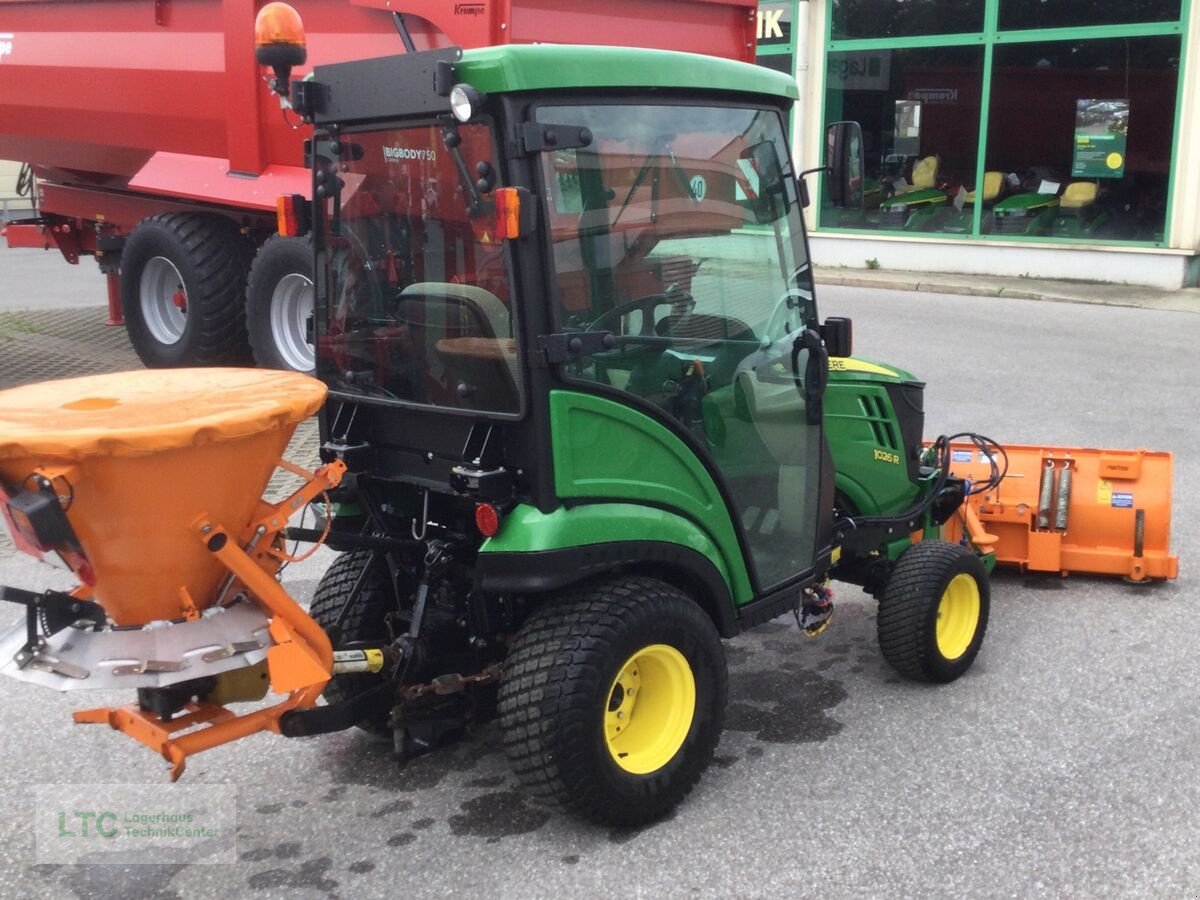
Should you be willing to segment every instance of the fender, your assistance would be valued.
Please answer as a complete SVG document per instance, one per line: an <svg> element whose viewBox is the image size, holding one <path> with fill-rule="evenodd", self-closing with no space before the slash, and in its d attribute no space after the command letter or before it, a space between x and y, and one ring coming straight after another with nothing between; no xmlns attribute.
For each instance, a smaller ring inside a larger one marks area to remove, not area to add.
<svg viewBox="0 0 1200 900"><path fill-rule="evenodd" d="M750 595L737 596L728 560L724 559L714 541L694 522L671 511L635 504L602 502L560 508L547 515L528 505L519 505L506 517L499 533L482 544L477 561L478 586L485 591L499 593L539 593L554 590L618 567L650 564L659 569L668 568L679 571L704 590L709 602L705 604L723 636L736 632L734 604L748 602Z"/></svg>

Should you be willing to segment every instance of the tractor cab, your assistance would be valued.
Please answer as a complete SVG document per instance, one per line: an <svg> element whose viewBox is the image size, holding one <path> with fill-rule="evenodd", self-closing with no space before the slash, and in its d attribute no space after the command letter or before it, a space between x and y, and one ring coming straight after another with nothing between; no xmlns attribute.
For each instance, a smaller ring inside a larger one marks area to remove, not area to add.
<svg viewBox="0 0 1200 900"><path fill-rule="evenodd" d="M582 511L576 504L650 503L687 516L687 530L717 545L719 564L692 558L690 577L721 585L720 609L818 577L833 510L817 498L832 476L820 438L827 366L801 217L801 192L786 141L785 114L796 87L775 73L729 62L632 49L509 46L478 51L436 51L377 61L389 81L411 86L399 95L375 90L357 64L319 68L296 102L315 121L313 230L317 252L315 343L318 375L332 392L323 420L325 451L392 493L375 508L393 510L399 532L471 532L474 503L485 499L499 510L499 534L475 536L485 588L490 582L488 559L558 541L557 528L524 535L517 523L528 513L611 519L619 534L625 512ZM577 573L577 546L524 578L566 582ZM834 325L844 344L845 322Z"/></svg>

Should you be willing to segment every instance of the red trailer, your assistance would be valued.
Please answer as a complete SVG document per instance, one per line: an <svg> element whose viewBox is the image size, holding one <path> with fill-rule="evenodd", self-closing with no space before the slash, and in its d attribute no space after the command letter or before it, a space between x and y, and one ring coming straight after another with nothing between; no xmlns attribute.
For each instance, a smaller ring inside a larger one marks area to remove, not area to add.
<svg viewBox="0 0 1200 900"><path fill-rule="evenodd" d="M260 365L306 370L313 366L307 323L312 307L311 259L306 245L274 235L277 196L311 193L299 122L271 95L253 52L256 0L87 0L0 0L0 35L7 51L0 57L0 158L28 162L36 175L36 219L7 225L8 246L56 247L70 263L92 254L108 280L110 323L126 323L133 345L148 367L249 362L252 355ZM539 42L617 44L689 51L753 61L757 0L610 0L597 6L542 0L411 0L401 20L417 49ZM308 38L308 64L292 74L302 78L312 65L404 53L396 3L389 0L299 0Z"/></svg>

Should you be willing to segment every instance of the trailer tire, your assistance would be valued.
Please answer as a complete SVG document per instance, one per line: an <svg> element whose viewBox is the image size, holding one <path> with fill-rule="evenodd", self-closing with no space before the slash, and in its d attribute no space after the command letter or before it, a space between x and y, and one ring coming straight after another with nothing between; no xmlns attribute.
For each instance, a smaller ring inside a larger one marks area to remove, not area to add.
<svg viewBox="0 0 1200 900"><path fill-rule="evenodd" d="M500 712L504 747L518 777L534 795L605 826L634 827L660 819L686 797L711 761L723 727L727 691L727 668L722 644L712 621L699 605L674 586L643 576L610 576L576 587L541 603L523 625L509 654L500 691Z"/></svg>
<svg viewBox="0 0 1200 900"><path fill-rule="evenodd" d="M386 616L400 607L383 556L369 551L353 551L340 554L321 578L308 613L327 633L335 649L360 641L377 645L390 640ZM324 688L324 697L331 704L348 700L378 684L378 676L367 674L344 674L334 676ZM383 708L357 724L359 728L373 735L392 735L388 723L389 709ZM351 598L351 594L361 579L357 596ZM343 616L341 610L351 601Z"/></svg>
<svg viewBox="0 0 1200 900"><path fill-rule="evenodd" d="M308 324L313 314L314 295L312 238L281 237L277 235L268 240L259 250L250 270L247 292L246 316L249 341L256 363L262 367L312 373L315 368L315 357Z"/></svg>
<svg viewBox="0 0 1200 900"><path fill-rule="evenodd" d="M927 540L916 543L903 553L889 577L879 602L877 630L881 652L889 664L901 675L915 681L947 683L957 679L971 667L980 649L987 628L990 610L990 587L987 572L977 556L965 547L937 540Z"/></svg>
<svg viewBox="0 0 1200 900"><path fill-rule="evenodd" d="M214 214L171 213L145 218L133 229L122 252L120 275L122 309L131 343L144 364L150 368L246 364L251 361L245 327L244 296L251 246L231 220Z"/></svg>

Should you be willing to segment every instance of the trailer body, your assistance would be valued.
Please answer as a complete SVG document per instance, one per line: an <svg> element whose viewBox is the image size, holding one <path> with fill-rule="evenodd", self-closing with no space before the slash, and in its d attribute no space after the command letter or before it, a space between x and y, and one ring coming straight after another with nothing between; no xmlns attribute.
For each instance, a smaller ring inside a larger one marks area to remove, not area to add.
<svg viewBox="0 0 1200 900"><path fill-rule="evenodd" d="M248 245L241 256L251 256L275 233L276 198L290 193L310 197L310 172L305 166L299 118L280 108L254 58L255 0L157 0L152 4L115 0L0 0L0 30L8 50L0 59L0 158L29 163L36 176L35 219L9 224L4 233L10 246L58 248L70 263L94 254L109 277L110 322L118 323L140 304L134 346L150 366L236 361L241 348L215 346L185 331L188 316L199 319L209 298L196 290L180 260L171 259L180 284L158 297L154 285L120 285L123 244L139 224L155 216L221 216L232 221ZM421 1L402 14L415 49L537 43L586 43L682 50L747 61L753 60L757 6L754 0L615 0L599 8L566 8L549 0ZM292 74L302 78L314 65L394 55L405 51L397 20L397 5L385 0L312 0L298 5L309 38L308 62ZM244 329L221 340L245 343ZM232 283L217 294L239 290Z"/></svg>

